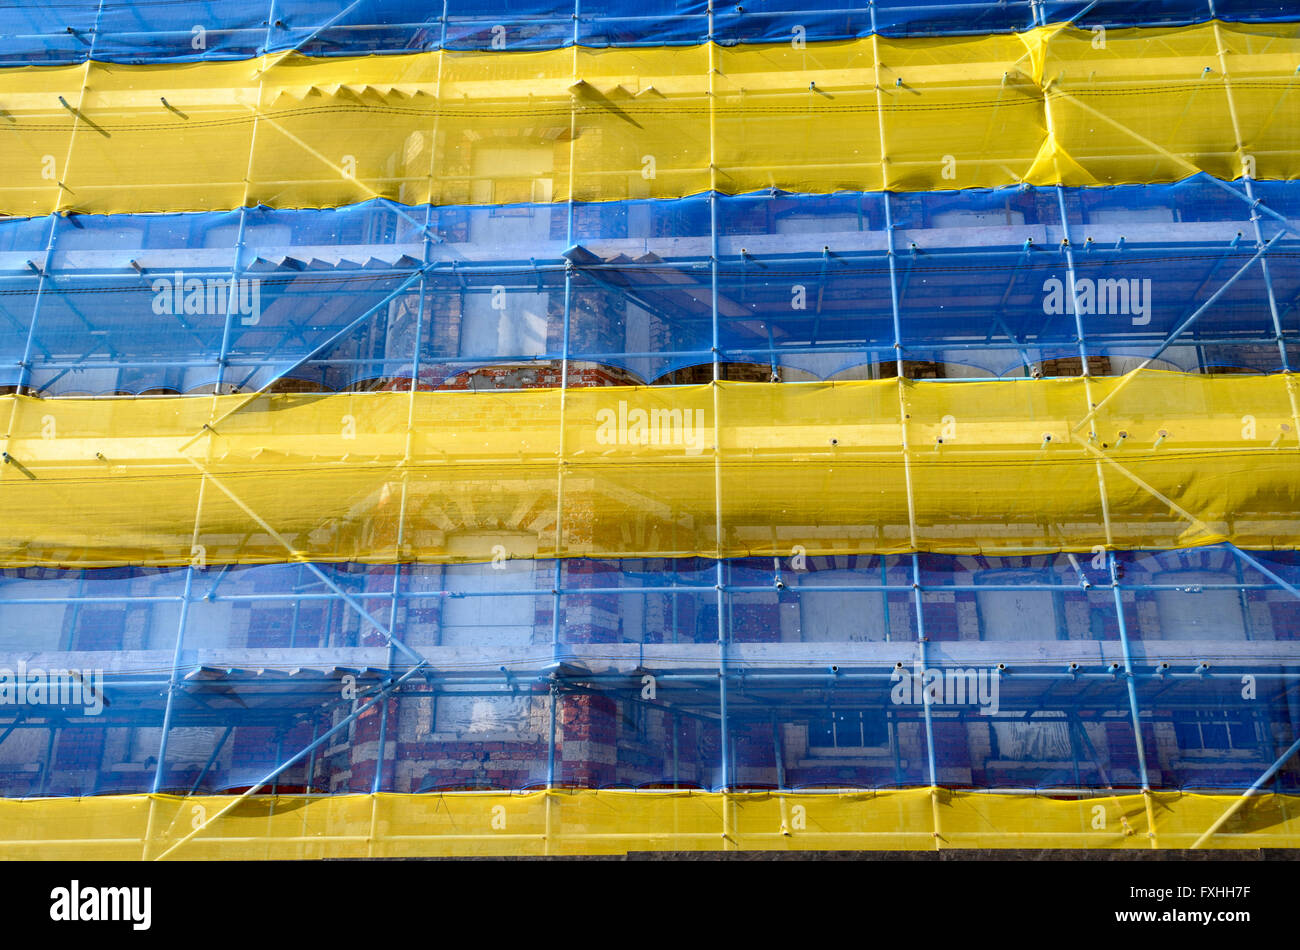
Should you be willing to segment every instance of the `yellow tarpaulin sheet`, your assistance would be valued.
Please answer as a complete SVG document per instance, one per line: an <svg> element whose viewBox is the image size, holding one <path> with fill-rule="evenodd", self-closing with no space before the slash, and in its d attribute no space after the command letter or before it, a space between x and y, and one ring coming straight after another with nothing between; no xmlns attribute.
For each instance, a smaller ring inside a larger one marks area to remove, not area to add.
<svg viewBox="0 0 1300 950"><path fill-rule="evenodd" d="M93 399L2 398L0 410L9 421L0 474L0 565L159 565L311 561L486 561L502 557L785 556L800 545L808 554L928 551L960 553L1185 547L1227 541L1250 548L1293 548L1300 544L1300 431L1294 376L1209 376L1136 370L1125 377L964 382L906 380L545 390Z"/></svg>
<svg viewBox="0 0 1300 950"><path fill-rule="evenodd" d="M0 68L0 213L32 216L53 211L149 212L225 209L258 204L284 208L340 206L381 196L407 203L498 203L684 196L712 189L734 194L772 188L801 192L956 189L1021 183L1081 185L1169 182L1203 171L1223 179L1300 177L1300 24L1245 25L1213 22L1188 27L1085 31L1050 25L1023 34L762 45L454 52L319 58L280 54L247 61L138 66L107 64Z"/></svg>
<svg viewBox="0 0 1300 950"><path fill-rule="evenodd" d="M317 796L253 796L224 812L232 798L134 795L63 799L0 800L0 858L33 860L250 859L577 854L617 854L635 851L831 850L931 850L951 848L1271 848L1300 846L1300 797L1264 793L1242 802L1235 796L1164 792L1069 799L918 788L875 792L816 793L583 790ZM1204 835L1228 813L1213 835Z"/></svg>

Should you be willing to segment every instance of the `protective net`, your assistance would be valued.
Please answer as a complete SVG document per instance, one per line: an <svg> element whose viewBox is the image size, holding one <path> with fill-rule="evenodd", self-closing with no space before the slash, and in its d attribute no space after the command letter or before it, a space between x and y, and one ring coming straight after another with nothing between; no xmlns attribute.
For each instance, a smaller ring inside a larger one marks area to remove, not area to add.
<svg viewBox="0 0 1300 950"><path fill-rule="evenodd" d="M1247 787L1294 741L1293 651L1300 570L1294 552L1246 553L1218 546L1194 551L1007 557L789 555L779 559L617 559L387 567L291 565L199 570L6 571L0 581L7 645L25 649L26 690L14 668L0 682L16 733L0 746L5 795L123 793L151 790L219 792L250 787L358 708L366 712L341 735L273 779L282 790L330 792L524 789L548 782L589 787L883 788L938 784L985 789L1128 789L1139 787L1208 791ZM64 667L83 673L56 696L36 675ZM1288 765L1268 788L1293 791L1297 772ZM1142 749L1134 742L1133 715L1143 723Z"/></svg>
<svg viewBox="0 0 1300 950"><path fill-rule="evenodd" d="M244 563L297 560L378 562L484 560L494 557L646 556L784 554L795 544L816 553L1087 551L1095 546L1180 547L1227 541L1250 548L1293 548L1298 537L1295 384L1290 374L1252 377L1184 375L1137 369L1123 378L975 382L875 381L483 392L428 392L45 401L11 395L0 402L10 422L0 483L11 506L0 561L7 566Z"/></svg>
<svg viewBox="0 0 1300 950"><path fill-rule="evenodd" d="M907 2L587 5L399 1L68 3L0 8L0 497L0 857L209 858L621 853L626 850L1295 847L1300 833L1300 658L1300 409L1293 366L1300 355L1299 25L1281 3Z"/></svg>
<svg viewBox="0 0 1300 950"><path fill-rule="evenodd" d="M344 5L318 0L140 0L129 5L103 4L96 0L70 0L38 5L9 1L0 7L0 64L75 63L90 59L127 64L242 59L290 50L318 57L438 50L529 50L579 45L589 47L700 44L712 38L721 44L787 42L794 38L849 39L876 33L889 36L954 35L1025 31L1044 23L1073 23L1085 29L1151 25L1187 25L1217 17L1244 22L1284 21L1294 13L1285 3L1242 0L1149 0L1139 5L1113 0L999 0L972 0L919 4L906 0L870 0L863 4L831 4L816 0L753 0L742 5L718 4L711 14L706 0L601 0L569 4L552 1L452 0L432 4L400 0L361 0Z"/></svg>
<svg viewBox="0 0 1300 950"><path fill-rule="evenodd" d="M1297 240L1285 223L1300 210L1300 185L1290 182L1222 182L1201 174L1175 185L826 195L761 194L560 205L409 207L374 201L335 210L289 211L260 208L198 214L53 216L0 220L0 384L47 396L248 392L266 388L321 392L419 387L449 389L560 385L562 358L570 359L569 384L697 382L710 379L716 351L724 379L869 379L902 374L948 378L1072 376L1082 373L1117 376L1153 358L1153 368L1211 373L1278 372L1297 360Z"/></svg>
<svg viewBox="0 0 1300 950"><path fill-rule="evenodd" d="M991 794L949 789L819 793L578 790L406 795L265 796L232 805L229 797L144 795L0 802L1 854L11 859L114 860L164 859L271 860L383 857L622 854L630 851L841 850L935 850L949 848L1259 848L1295 846L1297 797L1270 793L1248 798L1191 793L1108 794L1074 800L1018 794ZM1220 822L1214 835L1205 839L1204 830Z"/></svg>
<svg viewBox="0 0 1300 950"><path fill-rule="evenodd" d="M385 57L315 58L293 54L252 60L138 67L102 64L0 70L6 146L0 154L0 210L8 214L222 210L258 204L284 208L335 207L380 197L408 204L677 198L712 190L735 195L768 188L817 193L851 190L911 191L1029 184L1086 186L1177 181L1202 171L1226 180L1296 178L1300 133L1288 118L1300 43L1296 25L1212 22L1189 27L1112 30L1101 45L1090 30L1040 27L1028 33L960 38L875 38L810 44L577 49L530 52L438 52Z"/></svg>

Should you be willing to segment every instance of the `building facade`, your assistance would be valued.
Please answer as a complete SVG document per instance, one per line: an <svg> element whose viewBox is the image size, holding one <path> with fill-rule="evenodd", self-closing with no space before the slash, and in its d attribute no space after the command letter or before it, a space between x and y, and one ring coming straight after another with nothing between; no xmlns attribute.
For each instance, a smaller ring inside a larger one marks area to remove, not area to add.
<svg viewBox="0 0 1300 950"><path fill-rule="evenodd" d="M8 500L0 569L0 854L66 857L279 857L603 853L629 850L1292 847L1299 841L1300 411L1292 365L1300 359L1300 143L1292 90L1300 28L1282 4L1015 2L598 6L515 8L366 1L340 12L326 4L68 5L0 13L0 104L12 145L0 159L0 411L8 414L0 488Z"/></svg>

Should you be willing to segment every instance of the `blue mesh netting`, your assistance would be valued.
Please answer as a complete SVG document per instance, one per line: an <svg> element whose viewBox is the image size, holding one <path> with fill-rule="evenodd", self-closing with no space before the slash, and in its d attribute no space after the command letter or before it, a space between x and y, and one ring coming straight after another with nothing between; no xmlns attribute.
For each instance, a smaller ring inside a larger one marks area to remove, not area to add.
<svg viewBox="0 0 1300 950"><path fill-rule="evenodd" d="M715 332L711 199L705 195L675 200L636 200L574 205L543 205L413 208L377 201L335 210L55 217L0 220L0 386L20 386L48 395L253 390L272 385L317 391L410 386L459 387L476 368L572 359L602 366L624 383L692 381L677 372L712 363ZM1159 351L1158 368L1219 372L1271 372L1296 363L1300 278L1295 237L1284 233L1261 260L1245 187L1198 176L1175 185L1077 189L1056 190L1028 188L917 194L748 195L717 198L716 335L719 358L747 379L859 378L894 374L896 356L947 378L1078 374L1080 330L1096 374L1123 373ZM1256 181L1254 195L1283 218L1298 214L1300 185ZM1078 320L1069 298L1070 265L1080 294ZM893 226L896 299L891 284L889 221ZM1279 231L1266 213L1260 224L1265 240ZM1166 349L1167 337L1194 315L1196 320Z"/></svg>
<svg viewBox="0 0 1300 950"><path fill-rule="evenodd" d="M1131 788L1140 785L1140 762L1153 788L1237 789L1250 785L1294 740L1300 715L1292 642L1300 625L1300 558L1293 552L1241 555L1217 547L1177 552L1120 553L1114 569L1089 557L817 557L779 561L629 560L386 567L284 565L206 570L7 571L0 575L0 633L7 675L70 666L99 686L101 702L0 703L0 794L8 796L171 790L221 791L248 787L320 734L419 656L429 666L332 745L278 777L280 790L354 791L532 787L548 781L590 787L886 787L940 784L979 788ZM1296 791L1300 774L1291 764L1269 788ZM1141 759L1134 739L1134 706L1144 735ZM404 645L391 650L382 627Z"/></svg>
<svg viewBox="0 0 1300 950"><path fill-rule="evenodd" d="M0 64L75 63L86 59L130 63L245 58L289 49L316 56L358 55L439 49L546 49L577 43L586 46L697 44L709 37L709 19L705 0L659 0L634 4L619 0L576 3L455 0L434 4L397 0L361 0L347 5L319 0L140 0L131 4L103 4L95 0L64 0L46 5L10 2L0 5ZM808 40L838 40L878 33L891 36L956 35L1025 30L1039 24L1073 21L1082 28L1190 24L1212 17L1256 23L1293 18L1295 11L1283 2L1207 2L1203 0L1164 0L1135 4L1111 0L1049 0L1036 6L1027 0L953 0L943 3L884 0L863 4L830 3L823 0L755 0L739 4L717 4L714 9L713 37L723 44L789 41L800 29Z"/></svg>

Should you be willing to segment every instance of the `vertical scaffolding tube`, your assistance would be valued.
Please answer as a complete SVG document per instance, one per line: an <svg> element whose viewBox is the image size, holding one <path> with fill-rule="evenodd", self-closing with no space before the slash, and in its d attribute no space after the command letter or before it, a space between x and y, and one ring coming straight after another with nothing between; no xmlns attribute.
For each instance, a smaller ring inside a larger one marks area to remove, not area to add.
<svg viewBox="0 0 1300 950"><path fill-rule="evenodd" d="M928 777L930 788L933 828L934 850L941 850L942 838L938 799L939 785L930 693L923 688L923 700L922 707L926 746ZM919 554L912 553L913 593L917 619L917 641L918 661L923 672L928 668L927 636L925 628L919 559Z"/></svg>
<svg viewBox="0 0 1300 950"><path fill-rule="evenodd" d="M1141 725L1140 711L1132 662L1130 644L1122 600L1117 559L1113 551L1108 554L1111 580L1123 661L1123 668L1133 730L1139 777L1148 821L1150 848L1158 847L1157 841L1154 810Z"/></svg>
<svg viewBox="0 0 1300 950"><path fill-rule="evenodd" d="M734 779L731 766L732 744L729 732L727 662L727 629L725 619L725 575L722 557L724 524L722 505L720 391L719 259L717 154L716 149L716 96L717 46L715 40L714 0L709 0L706 11L707 15L709 126L710 299L712 379L712 399L714 422L715 573L720 733L720 787L724 794L722 806L723 818L722 838L724 850L735 850L736 842L732 834L733 805L730 794Z"/></svg>
<svg viewBox="0 0 1300 950"><path fill-rule="evenodd" d="M194 568L189 566L186 570L186 576L173 652L171 668L162 724L158 755L151 791L154 795L160 792L164 776L169 734L173 713L176 693L179 687L178 676L183 647L187 616L191 597Z"/></svg>

